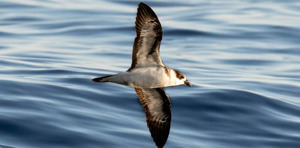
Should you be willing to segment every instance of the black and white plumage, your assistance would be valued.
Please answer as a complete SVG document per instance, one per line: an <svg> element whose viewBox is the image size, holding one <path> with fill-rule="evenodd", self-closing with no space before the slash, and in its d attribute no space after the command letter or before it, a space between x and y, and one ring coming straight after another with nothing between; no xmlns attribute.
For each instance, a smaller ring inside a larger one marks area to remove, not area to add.
<svg viewBox="0 0 300 148"><path fill-rule="evenodd" d="M120 74L106 76L92 79L96 82L111 82L134 87L137 95L144 109L146 116L147 124L153 139L158 148L162 148L166 142L170 131L171 115L171 107L170 100L163 88L166 87L180 85L184 85L191 86L190 82L187 81L185 75L164 65L160 57L160 45L162 38L162 28L158 18L152 9L144 3L140 3L138 8L135 25L136 32L136 36L133 47L132 58L132 63L129 69L125 72L119 73Z"/></svg>

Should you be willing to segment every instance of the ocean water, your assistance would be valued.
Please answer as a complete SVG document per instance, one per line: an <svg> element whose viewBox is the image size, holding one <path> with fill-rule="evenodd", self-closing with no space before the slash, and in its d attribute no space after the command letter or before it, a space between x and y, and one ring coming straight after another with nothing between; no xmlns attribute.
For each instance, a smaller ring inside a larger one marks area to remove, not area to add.
<svg viewBox="0 0 300 148"><path fill-rule="evenodd" d="M28 0L24 1L14 0L1 0L0 6L0 148L134 148L154 148L155 144L152 140L145 121L145 115L133 89L129 87L106 83L92 83L91 78L116 73L127 70L131 63L132 44L135 36L134 23L138 1L82 0ZM158 16L163 27L164 34L161 46L161 57L167 66L177 69L186 74L189 80L193 83L193 87L179 86L165 89L172 101L172 119L170 135L165 148L296 148L300 148L300 2L296 0L210 0L191 0L185 1L177 0L170 2L157 0L144 2L151 6Z"/></svg>

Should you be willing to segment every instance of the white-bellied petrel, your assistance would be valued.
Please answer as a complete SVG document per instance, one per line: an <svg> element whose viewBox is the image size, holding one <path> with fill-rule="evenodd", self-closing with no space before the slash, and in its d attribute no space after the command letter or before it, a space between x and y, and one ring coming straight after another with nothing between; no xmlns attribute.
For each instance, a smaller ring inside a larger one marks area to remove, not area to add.
<svg viewBox="0 0 300 148"><path fill-rule="evenodd" d="M162 28L158 18L152 9L144 3L140 3L137 10L136 23L135 21L136 36L133 47L131 67L127 71L115 75L111 75L102 77L94 78L93 81L98 82L109 82L116 83L133 87L145 111L147 123L149 129L152 137L158 148L162 148L166 142L169 134L171 118L171 107L169 98L163 88L166 87L180 85L184 85L191 86L191 83L187 80L185 75L164 65L160 57L160 45L162 38Z"/></svg>

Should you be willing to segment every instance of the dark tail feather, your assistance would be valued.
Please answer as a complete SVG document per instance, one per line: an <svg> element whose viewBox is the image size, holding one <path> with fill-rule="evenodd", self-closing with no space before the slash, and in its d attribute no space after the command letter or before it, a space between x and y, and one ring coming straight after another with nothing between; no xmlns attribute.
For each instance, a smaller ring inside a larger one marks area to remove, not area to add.
<svg viewBox="0 0 300 148"><path fill-rule="evenodd" d="M111 75L107 75L109 76L99 77L92 79L92 81L97 82L109 82L106 78L113 76Z"/></svg>

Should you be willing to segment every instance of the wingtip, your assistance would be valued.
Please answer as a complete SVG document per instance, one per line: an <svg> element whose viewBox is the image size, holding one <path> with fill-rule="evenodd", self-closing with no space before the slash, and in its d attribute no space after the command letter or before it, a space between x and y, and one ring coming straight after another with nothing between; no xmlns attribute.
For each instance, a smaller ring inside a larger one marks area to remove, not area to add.
<svg viewBox="0 0 300 148"><path fill-rule="evenodd" d="M139 15L144 15L148 17L157 18L157 17L155 13L150 6L145 3L141 2L140 2L137 9L138 10L137 14L137 18Z"/></svg>
<svg viewBox="0 0 300 148"><path fill-rule="evenodd" d="M144 6L148 6L149 7L148 5L143 2L140 2L138 6L140 7Z"/></svg>
<svg viewBox="0 0 300 148"><path fill-rule="evenodd" d="M142 2L140 3L139 4L139 5L137 9L136 19L135 23L137 35L139 35L140 29L141 31L142 26L150 20L155 21L157 21L160 27L158 28L161 28L158 17L157 16L150 6L149 6L146 4Z"/></svg>
<svg viewBox="0 0 300 148"><path fill-rule="evenodd" d="M137 11L140 11L141 9L145 9L150 6L148 6L148 5L142 2L140 2L138 6Z"/></svg>

